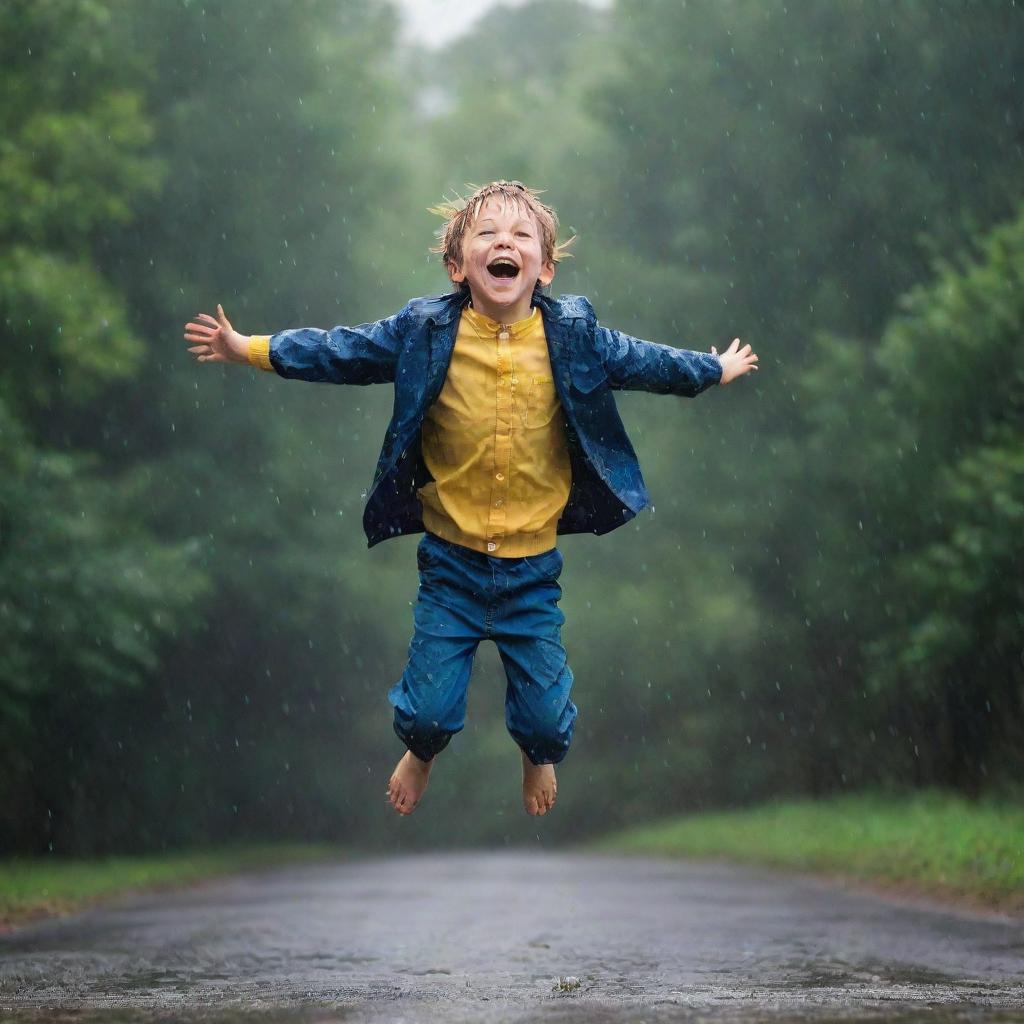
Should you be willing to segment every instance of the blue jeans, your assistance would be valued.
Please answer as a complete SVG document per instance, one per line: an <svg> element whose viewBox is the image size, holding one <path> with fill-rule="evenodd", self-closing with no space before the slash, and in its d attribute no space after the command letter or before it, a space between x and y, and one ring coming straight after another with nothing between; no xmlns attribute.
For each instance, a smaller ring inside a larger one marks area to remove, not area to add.
<svg viewBox="0 0 1024 1024"><path fill-rule="evenodd" d="M569 696L573 678L559 634L565 618L557 606L562 593L558 580L564 559L556 547L535 557L494 558L427 533L416 549L420 582L408 663L400 680L388 692L389 701L394 707L394 730L416 757L429 762L464 725L468 684L475 652L481 640L492 639L497 645L507 677L506 728L533 764L559 763L568 751L577 710Z"/></svg>

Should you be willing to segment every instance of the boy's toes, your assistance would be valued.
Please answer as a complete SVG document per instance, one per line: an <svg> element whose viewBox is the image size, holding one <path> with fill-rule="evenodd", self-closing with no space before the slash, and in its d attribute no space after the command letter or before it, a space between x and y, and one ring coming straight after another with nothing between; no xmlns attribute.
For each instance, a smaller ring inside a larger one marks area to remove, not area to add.
<svg viewBox="0 0 1024 1024"><path fill-rule="evenodd" d="M392 804L397 812L404 815L411 814L418 801L409 790L397 783L392 786L390 799Z"/></svg>
<svg viewBox="0 0 1024 1024"><path fill-rule="evenodd" d="M388 799L390 803L397 811L402 812L402 804L405 797L404 791L400 784L396 781L392 781L387 792Z"/></svg>

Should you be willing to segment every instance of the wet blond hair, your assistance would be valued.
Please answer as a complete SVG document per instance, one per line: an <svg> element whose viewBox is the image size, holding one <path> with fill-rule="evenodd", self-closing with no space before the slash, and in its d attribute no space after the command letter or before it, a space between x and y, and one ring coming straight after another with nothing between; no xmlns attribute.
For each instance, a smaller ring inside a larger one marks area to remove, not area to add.
<svg viewBox="0 0 1024 1024"><path fill-rule="evenodd" d="M463 242L466 232L487 200L495 197L532 213L535 217L540 231L543 262L557 265L562 259L572 254L567 252L568 246L575 240L575 236L562 243L557 240L559 221L554 209L537 198L544 191L525 186L521 182L500 180L484 186L466 185L471 194L466 197L457 195L429 208L429 212L444 218L445 222L437 233L438 243L429 250L441 255L445 268L449 275L461 265L463 253ZM463 291L468 288L467 282L462 282Z"/></svg>

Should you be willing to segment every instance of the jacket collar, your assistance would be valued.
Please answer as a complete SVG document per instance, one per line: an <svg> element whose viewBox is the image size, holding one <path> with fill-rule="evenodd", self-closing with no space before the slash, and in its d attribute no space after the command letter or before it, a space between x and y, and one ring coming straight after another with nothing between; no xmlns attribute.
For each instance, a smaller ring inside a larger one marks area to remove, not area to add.
<svg viewBox="0 0 1024 1024"><path fill-rule="evenodd" d="M541 308L542 314L547 321L568 324L578 319L583 318L583 314L574 307L566 303L562 299L546 296L538 288L534 293L532 299L533 303Z"/></svg>
<svg viewBox="0 0 1024 1024"><path fill-rule="evenodd" d="M456 315L461 315L462 308L469 302L469 294L456 291L439 296L436 300L438 307L437 311L431 314L430 319L438 326L448 325Z"/></svg>

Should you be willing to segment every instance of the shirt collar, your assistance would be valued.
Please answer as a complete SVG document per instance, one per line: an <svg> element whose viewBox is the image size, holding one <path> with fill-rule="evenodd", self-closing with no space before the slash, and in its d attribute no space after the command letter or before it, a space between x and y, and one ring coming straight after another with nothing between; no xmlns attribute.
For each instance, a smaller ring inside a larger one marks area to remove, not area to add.
<svg viewBox="0 0 1024 1024"><path fill-rule="evenodd" d="M512 338L519 338L535 329L540 319L540 310L536 305L532 308L529 316L511 324L503 324L473 309L471 305L467 305L463 310L463 314L475 329L484 334L497 334L503 326L507 328Z"/></svg>

